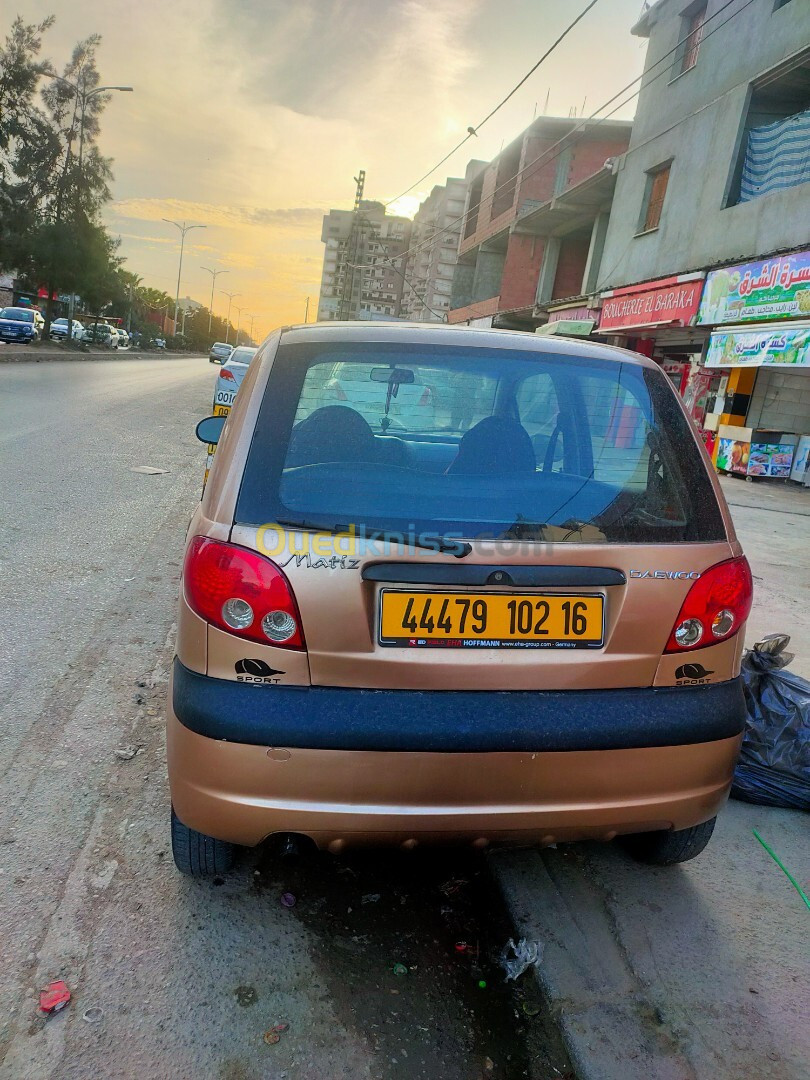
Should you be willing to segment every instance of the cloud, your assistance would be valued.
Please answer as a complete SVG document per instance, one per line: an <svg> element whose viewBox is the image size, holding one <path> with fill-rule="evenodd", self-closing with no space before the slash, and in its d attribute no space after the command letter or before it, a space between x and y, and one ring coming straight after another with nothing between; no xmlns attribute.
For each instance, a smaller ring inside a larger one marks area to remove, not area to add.
<svg viewBox="0 0 810 1080"><path fill-rule="evenodd" d="M109 210L115 219L153 221L159 221L168 218L193 223L222 226L279 226L311 229L320 223L325 211L317 207L284 207L276 208L229 205L219 205L174 199L132 198L114 202Z"/></svg>
<svg viewBox="0 0 810 1080"><path fill-rule="evenodd" d="M316 0L246 0L240 6L239 20L234 20L231 0L218 0L218 32L235 44L237 53L251 57L244 67L244 89L255 99L318 118L353 118L358 126L386 119L392 134L405 122L424 123L418 104L429 104L431 112L444 108L449 94L473 62L463 34L480 6L480 0L333 0L329 4Z"/></svg>

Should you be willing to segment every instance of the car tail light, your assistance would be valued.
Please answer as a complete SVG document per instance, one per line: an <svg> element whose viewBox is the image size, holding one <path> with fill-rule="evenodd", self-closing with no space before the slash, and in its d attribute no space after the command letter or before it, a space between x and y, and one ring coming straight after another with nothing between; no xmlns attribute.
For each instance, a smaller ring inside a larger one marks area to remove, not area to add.
<svg viewBox="0 0 810 1080"><path fill-rule="evenodd" d="M300 617L292 591L285 575L268 559L251 550L197 535L191 542L186 553L183 575L185 595L190 606L199 616L211 624L236 636L264 644L301 649L305 647Z"/></svg>
<svg viewBox="0 0 810 1080"><path fill-rule="evenodd" d="M222 379L228 380L235 381L235 377L233 372L223 367L218 375Z"/></svg>
<svg viewBox="0 0 810 1080"><path fill-rule="evenodd" d="M750 612L753 592L751 571L747 559L743 556L715 565L703 573L692 586L683 603L664 652L676 653L710 646L730 637L742 627Z"/></svg>

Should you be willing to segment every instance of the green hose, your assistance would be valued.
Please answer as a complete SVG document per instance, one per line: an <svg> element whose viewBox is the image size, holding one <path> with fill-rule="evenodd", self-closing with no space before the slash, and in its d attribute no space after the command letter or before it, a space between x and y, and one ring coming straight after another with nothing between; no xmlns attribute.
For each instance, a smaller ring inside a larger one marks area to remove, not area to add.
<svg viewBox="0 0 810 1080"><path fill-rule="evenodd" d="M755 828L752 831L755 837L783 872L801 897L808 909L810 909L810 900L797 881L768 844L763 839L759 834Z"/></svg>

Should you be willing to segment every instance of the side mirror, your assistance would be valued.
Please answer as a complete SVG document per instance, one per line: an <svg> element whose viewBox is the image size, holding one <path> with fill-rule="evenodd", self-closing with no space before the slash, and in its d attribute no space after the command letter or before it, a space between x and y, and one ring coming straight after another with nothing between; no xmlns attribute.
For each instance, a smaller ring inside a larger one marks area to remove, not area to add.
<svg viewBox="0 0 810 1080"><path fill-rule="evenodd" d="M195 430L196 436L201 442L216 445L220 439L227 416L218 415L220 416L210 416L200 421L197 425Z"/></svg>

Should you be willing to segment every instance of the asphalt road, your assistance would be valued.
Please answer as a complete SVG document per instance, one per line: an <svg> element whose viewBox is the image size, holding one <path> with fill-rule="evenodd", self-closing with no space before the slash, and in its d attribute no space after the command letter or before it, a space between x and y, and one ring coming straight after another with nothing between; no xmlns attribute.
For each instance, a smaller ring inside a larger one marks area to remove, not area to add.
<svg viewBox="0 0 810 1080"><path fill-rule="evenodd" d="M568 1066L530 978L508 991L496 966L497 950L511 932L483 862L466 854L315 857L282 864L267 851L252 853L229 880L200 883L177 875L169 851L163 713L182 540L203 478L204 448L194 439L194 423L209 411L214 372L204 358L26 363L0 368L0 602L5 640L0 665L0 1075L4 1080L96 1077L351 1080L559 1077ZM69 1007L46 1022L36 1017L39 987L63 977L74 994ZM263 1033L279 1022L290 1024L277 1045L266 1045ZM142 464L168 471L157 476L131 471ZM284 890L298 897L292 910L278 902ZM120 761L115 750L137 747L135 758Z"/></svg>

